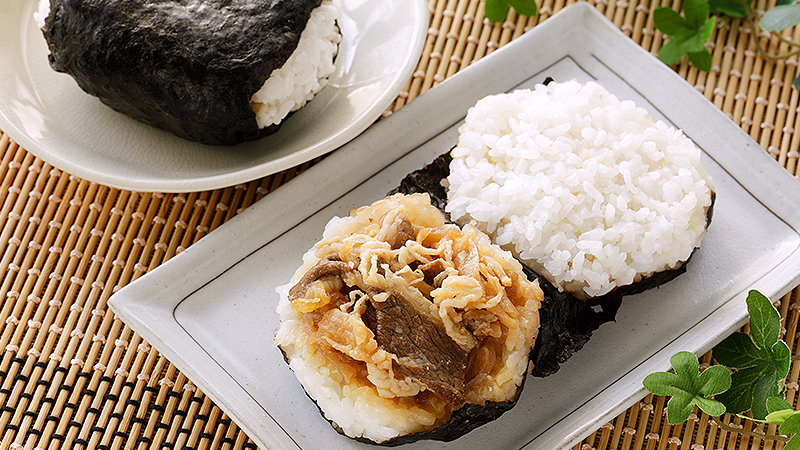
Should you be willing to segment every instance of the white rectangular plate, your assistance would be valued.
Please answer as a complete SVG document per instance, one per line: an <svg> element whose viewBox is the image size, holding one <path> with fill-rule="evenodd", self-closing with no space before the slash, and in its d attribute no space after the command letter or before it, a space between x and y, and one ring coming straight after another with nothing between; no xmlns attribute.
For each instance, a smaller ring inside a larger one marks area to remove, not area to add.
<svg viewBox="0 0 800 450"><path fill-rule="evenodd" d="M549 75L557 80L597 80L614 94L648 109L652 116L683 130L703 151L703 162L718 191L714 217L703 245L690 262L687 273L661 287L625 299L615 322L604 324L586 346L549 378L529 378L517 406L498 419L451 443L427 442L412 444L408 448L559 449L573 445L646 395L640 382L648 372L669 369L669 356L682 349L702 354L746 321L745 296L750 288L776 299L798 284L800 269L800 212L796 204L800 183L683 79L628 38L590 6L579 2L418 98L294 180L286 184L162 266L124 288L109 301L118 316L167 357L224 410L262 448L353 449L364 445L338 435L318 413L270 341L277 323L275 286L286 283L301 262L301 255L320 238L326 221L381 198L407 174L452 148L457 139L457 130L468 108L483 96L535 85Z"/></svg>

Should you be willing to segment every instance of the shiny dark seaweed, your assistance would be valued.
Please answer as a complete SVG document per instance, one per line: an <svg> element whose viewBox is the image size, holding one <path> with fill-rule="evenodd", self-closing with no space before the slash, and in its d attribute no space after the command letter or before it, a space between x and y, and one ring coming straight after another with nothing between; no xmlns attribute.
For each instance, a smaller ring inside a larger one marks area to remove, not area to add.
<svg viewBox="0 0 800 450"><path fill-rule="evenodd" d="M416 442L420 440L434 440L446 442L452 441L468 433L473 430L498 418L504 413L515 406L524 385L524 378L511 401L499 402L488 401L483 405L468 403L452 413L448 422L441 426L430 430L397 437L379 444L390 447ZM373 443L366 439L360 438L360 442Z"/></svg>
<svg viewBox="0 0 800 450"><path fill-rule="evenodd" d="M71 75L83 90L97 97L108 106L138 120L169 131L187 139L215 145L231 145L260 138L277 130L277 126L259 129L249 100L275 69L280 68L294 51L313 10L322 0L177 0L167 1L145 0L51 0L51 10L42 30L50 51L50 64L54 69Z"/></svg>

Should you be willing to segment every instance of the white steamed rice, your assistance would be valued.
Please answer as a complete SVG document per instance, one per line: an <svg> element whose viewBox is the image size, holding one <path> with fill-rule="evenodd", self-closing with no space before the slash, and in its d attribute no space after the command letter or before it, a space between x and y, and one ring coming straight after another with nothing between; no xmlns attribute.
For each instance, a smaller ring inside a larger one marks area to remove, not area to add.
<svg viewBox="0 0 800 450"><path fill-rule="evenodd" d="M680 266L700 244L706 230L708 209L712 201L712 185L701 164L699 150L682 132L650 118L645 110L630 101L621 101L593 81L584 85L572 80L484 98L469 110L456 147L447 180L449 198L447 208L453 220L461 224L473 221L501 246L510 250L525 263L559 287L583 298L599 296L657 272Z"/></svg>
<svg viewBox="0 0 800 450"><path fill-rule="evenodd" d="M335 70L333 62L341 37L336 21L339 12L331 0L324 0L321 5L313 10L308 23L302 34L296 50L281 68L274 71L261 88L250 100L256 115L258 126L261 128L280 123L290 112L298 110L314 97L327 84L328 78Z"/></svg>
<svg viewBox="0 0 800 450"><path fill-rule="evenodd" d="M36 11L34 11L33 16L35 22L40 29L44 27L46 18L49 14L50 4L50 0L40 0Z"/></svg>

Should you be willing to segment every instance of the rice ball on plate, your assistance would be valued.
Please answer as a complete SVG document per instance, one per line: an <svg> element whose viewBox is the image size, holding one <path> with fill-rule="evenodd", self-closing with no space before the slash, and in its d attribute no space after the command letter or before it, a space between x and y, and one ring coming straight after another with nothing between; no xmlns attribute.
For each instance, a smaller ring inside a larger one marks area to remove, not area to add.
<svg viewBox="0 0 800 450"><path fill-rule="evenodd" d="M304 261L288 285L278 288L280 324L274 341L305 390L338 432L355 439L390 445L424 439L451 440L499 416L514 405L521 390L539 328L539 310L543 296L537 282L530 282L513 256L490 242L489 237L469 224L463 228L445 222L443 213L431 205L428 194L394 195L355 210L347 217L331 219L324 230L323 239L304 255Z"/></svg>
<svg viewBox="0 0 800 450"><path fill-rule="evenodd" d="M104 104L137 120L171 132L186 139L212 145L232 145L261 138L276 131L283 120L310 100L324 87L335 68L333 63L342 37L337 24L338 10L331 0L267 0L258 2L215 0L202 1L108 0L40 0L39 10L33 14L48 44L50 65L54 70L70 74L84 91L99 98Z"/></svg>
<svg viewBox="0 0 800 450"><path fill-rule="evenodd" d="M562 290L582 299L599 297L657 274L682 267L705 235L714 198L713 186L700 161L700 150L681 131L652 120L646 110L629 101L621 101L596 82L551 83L484 98L468 111L457 145L451 152L450 171L446 181L448 199L446 210L457 224L472 223L491 236L494 242L509 250L525 264Z"/></svg>

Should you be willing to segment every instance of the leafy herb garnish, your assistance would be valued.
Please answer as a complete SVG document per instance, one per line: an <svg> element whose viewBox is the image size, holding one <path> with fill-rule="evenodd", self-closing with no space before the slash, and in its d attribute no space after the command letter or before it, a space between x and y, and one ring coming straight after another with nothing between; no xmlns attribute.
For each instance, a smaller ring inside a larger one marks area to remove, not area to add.
<svg viewBox="0 0 800 450"><path fill-rule="evenodd" d="M774 6L762 14L753 7L753 0L687 0L683 6L684 18L669 7L661 7L654 10L654 19L656 27L663 33L674 37L659 51L659 59L669 65L677 63L684 55L688 55L691 63L701 70L709 72L712 65L711 53L701 44L709 39L714 26L714 14L719 14L738 19L743 19L749 24L753 35L758 36L762 30L770 32L790 49L781 53L770 53L758 39L752 41L759 53L767 59L785 59L800 53L800 42L796 42L781 34L781 30L790 28L800 23L800 0L776 0ZM794 88L800 88L800 75L793 82Z"/></svg>
<svg viewBox="0 0 800 450"><path fill-rule="evenodd" d="M648 375L643 382L644 386L651 392L657 395L668 395L672 396L667 406L669 424L677 424L686 421L692 412L693 404L697 406L709 415L716 416L723 414L726 410L725 404L708 397L727 391L731 385L731 373L723 366L711 366L700 374L698 358L694 354L684 351L671 356L670 363L676 372L658 372Z"/></svg>
<svg viewBox="0 0 800 450"><path fill-rule="evenodd" d="M519 15L535 17L538 13L538 6L535 0L486 0L484 9L485 15L490 21L494 23L503 21L507 17L508 8L512 7Z"/></svg>
<svg viewBox="0 0 800 450"><path fill-rule="evenodd" d="M732 387L726 392L716 397L726 405L728 413L740 413L751 409L754 419L764 419L768 413L766 399L780 395L780 382L788 375L791 353L786 343L779 339L780 329L780 315L768 299L757 291L750 291L747 301L750 318L750 334L736 332L717 345L712 352L714 359L719 363L735 371L732 375Z"/></svg>
<svg viewBox="0 0 800 450"><path fill-rule="evenodd" d="M769 31L779 31L797 25L800 21L800 2L789 0L776 0L775 6L764 13L759 23L762 29Z"/></svg>
<svg viewBox="0 0 800 450"><path fill-rule="evenodd" d="M663 7L657 8L654 12L654 24L663 34L675 36L661 48L658 55L659 59L668 65L677 63L687 53L690 60L699 70L710 71L712 64L712 58L709 50L705 47L704 42L709 39L715 23L715 17L709 17L709 6L706 0L686 0L682 6L684 17L671 8Z"/></svg>
<svg viewBox="0 0 800 450"><path fill-rule="evenodd" d="M732 432L751 434L766 439L786 441L785 450L800 450L800 415L785 398L786 391L783 385L788 374L791 358L790 350L786 343L780 339L781 325L780 314L768 298L752 289L746 299L750 323L750 334L735 332L712 349L712 355L718 364L700 372L698 359L693 353L679 352L670 359L674 372L656 372L649 375L643 380L643 384L652 394L672 396L667 405L667 419L670 424L678 424L687 420L694 405L711 416L720 416L725 413L743 414L749 411L753 420L778 425L781 436L770 436L751 431L737 430L728 426L721 420L716 421L720 427Z"/></svg>

